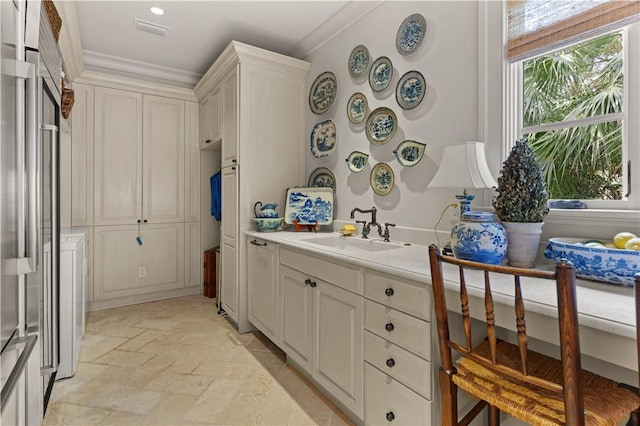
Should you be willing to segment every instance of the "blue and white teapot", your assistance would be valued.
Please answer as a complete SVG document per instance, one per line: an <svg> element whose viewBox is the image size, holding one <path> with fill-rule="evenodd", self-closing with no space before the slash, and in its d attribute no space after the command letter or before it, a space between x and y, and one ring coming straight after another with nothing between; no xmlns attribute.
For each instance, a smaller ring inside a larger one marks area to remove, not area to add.
<svg viewBox="0 0 640 426"><path fill-rule="evenodd" d="M263 204L260 200L254 204L254 213L257 218L278 218L278 214L275 208L279 205L274 202ZM260 207L258 210L258 205Z"/></svg>

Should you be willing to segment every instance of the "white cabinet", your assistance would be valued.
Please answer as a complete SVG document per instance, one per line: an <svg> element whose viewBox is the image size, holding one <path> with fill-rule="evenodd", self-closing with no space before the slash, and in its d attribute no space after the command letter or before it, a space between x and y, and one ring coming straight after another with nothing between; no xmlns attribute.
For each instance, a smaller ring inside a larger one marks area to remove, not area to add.
<svg viewBox="0 0 640 426"><path fill-rule="evenodd" d="M335 398L358 417L363 418L364 402L363 373L363 338L364 302L361 294L352 292L360 288L361 278L359 270L340 263L335 263L282 248L280 252L280 278L282 323L279 343L284 351L298 364L312 374L312 378Z"/></svg>
<svg viewBox="0 0 640 426"><path fill-rule="evenodd" d="M222 97L221 84L217 84L200 102L200 141L199 143L200 149L219 149L220 142L222 138Z"/></svg>
<svg viewBox="0 0 640 426"><path fill-rule="evenodd" d="M303 185L305 181L305 145L299 142L306 139L306 79L310 63L233 41L223 52L194 89L201 102L219 86L222 94L222 125L221 158L222 180L221 255L222 281L221 302L224 309L242 334L253 329L248 319L247 264L238 264L238 259L246 259L247 242L243 235L244 231L254 228L252 220L254 202L261 200L277 200L282 198L286 188ZM236 167L237 177L233 180L227 170ZM284 154L287 158L287 167L279 167ZM212 112L203 112L202 118L216 115ZM212 125L215 129L215 119L211 118ZM209 129L202 122L201 129ZM235 210L229 210L229 205L235 206Z"/></svg>
<svg viewBox="0 0 640 426"><path fill-rule="evenodd" d="M247 269L249 312L249 321L273 342L277 342L279 318L279 313L278 256L278 248L276 244L250 236L247 248Z"/></svg>
<svg viewBox="0 0 640 426"><path fill-rule="evenodd" d="M223 309L234 321L238 322L239 301L238 270L239 266L238 257L238 181L237 167L233 166L222 169L221 186L222 193L221 203L222 207L221 214L222 221L221 226L221 239L220 243L221 251L221 272L220 301Z"/></svg>
<svg viewBox="0 0 640 426"><path fill-rule="evenodd" d="M142 201L142 94L128 91L100 87L96 87L95 91L94 178L95 209L94 216L94 225L133 224L142 217L141 205Z"/></svg>
<svg viewBox="0 0 640 426"><path fill-rule="evenodd" d="M183 221L184 207L184 101L109 88L95 87L95 225L109 225L142 223L171 223Z"/></svg>
<svg viewBox="0 0 640 426"><path fill-rule="evenodd" d="M408 425L433 423L432 415L433 393L432 337L431 320L431 295L428 287L423 284L375 271L364 270L365 318L365 347L364 351L365 367L365 408L364 419L366 424L393 424Z"/></svg>
<svg viewBox="0 0 640 426"><path fill-rule="evenodd" d="M200 242L200 222L190 222L185 224L185 228L184 235L185 241L184 245L185 249L184 255L185 263L185 274L184 279L185 287L194 286L202 286L203 281L202 279L203 263L202 252Z"/></svg>
<svg viewBox="0 0 640 426"><path fill-rule="evenodd" d="M312 312L312 289L306 281L309 279L307 275L283 265L279 267L281 324L280 335L277 343L287 355L287 357L292 359L310 373L312 368Z"/></svg>
<svg viewBox="0 0 640 426"><path fill-rule="evenodd" d="M142 246L135 243L138 232L138 225L122 226L104 226L96 227L94 233L95 246L94 279L94 300L122 298L153 292L160 292L184 287L184 224L165 224L163 225L146 225L141 233Z"/></svg>
<svg viewBox="0 0 640 426"><path fill-rule="evenodd" d="M185 171L184 212L185 222L196 222L200 221L200 152L198 142L198 133L199 117L198 113L199 107L198 103L194 102L185 102Z"/></svg>

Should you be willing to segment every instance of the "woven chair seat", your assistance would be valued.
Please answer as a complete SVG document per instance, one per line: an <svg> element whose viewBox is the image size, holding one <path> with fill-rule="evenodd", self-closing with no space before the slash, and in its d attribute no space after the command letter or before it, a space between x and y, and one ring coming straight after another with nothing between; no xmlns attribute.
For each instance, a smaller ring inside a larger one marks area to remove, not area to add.
<svg viewBox="0 0 640 426"><path fill-rule="evenodd" d="M563 396L561 391L556 392L534 386L503 375L496 374L464 354L457 363L457 374L453 375L453 380L458 387L511 415L533 425L565 425ZM624 419L629 413L640 406L640 396L626 389L618 387L618 383L587 371L583 370L585 425L610 425L614 426ZM532 351L528 351L528 374L540 377L556 384L562 385L562 366L560 361ZM498 363L521 371L519 350L517 346L501 341L498 345ZM490 350L488 341L484 341L479 345L472 351L490 357Z"/></svg>

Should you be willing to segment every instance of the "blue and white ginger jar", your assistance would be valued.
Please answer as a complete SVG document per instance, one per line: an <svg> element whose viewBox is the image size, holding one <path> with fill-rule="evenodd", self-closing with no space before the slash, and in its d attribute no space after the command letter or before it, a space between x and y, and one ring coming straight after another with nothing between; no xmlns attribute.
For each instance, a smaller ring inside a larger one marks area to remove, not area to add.
<svg viewBox="0 0 640 426"><path fill-rule="evenodd" d="M503 226L499 223L494 221L494 217L492 213L488 212L474 211L463 212L461 221L453 227L451 237L451 244L453 252L456 258L496 265L502 262L506 253L507 247L507 235Z"/></svg>

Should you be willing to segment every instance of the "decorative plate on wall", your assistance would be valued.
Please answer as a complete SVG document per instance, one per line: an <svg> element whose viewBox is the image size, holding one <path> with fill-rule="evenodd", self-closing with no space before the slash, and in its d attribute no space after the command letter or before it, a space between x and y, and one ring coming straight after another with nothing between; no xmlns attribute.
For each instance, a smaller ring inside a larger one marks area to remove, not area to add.
<svg viewBox="0 0 640 426"><path fill-rule="evenodd" d="M335 75L331 72L326 71L320 74L315 80L311 87L309 97L309 104L312 112L319 115L328 111L332 106L335 100L337 93L337 81Z"/></svg>
<svg viewBox="0 0 640 426"><path fill-rule="evenodd" d="M401 165L407 167L411 167L418 163L423 156L426 144L425 144L410 140L406 140L401 142L398 146L393 152Z"/></svg>
<svg viewBox="0 0 640 426"><path fill-rule="evenodd" d="M319 167L312 171L309 178L308 183L308 187L325 187L333 189L335 197L336 181L335 176L331 170L327 168L323 167Z"/></svg>
<svg viewBox="0 0 640 426"><path fill-rule="evenodd" d="M364 45L357 45L352 51L349 57L348 65L350 74L354 79L358 79L364 76L368 70L370 58L368 50Z"/></svg>
<svg viewBox="0 0 640 426"><path fill-rule="evenodd" d="M333 219L333 192L331 188L321 188L314 187L310 188L291 188L287 190L287 194L284 221L288 224L293 224L296 219L299 224L312 224L327 225L332 223Z"/></svg>
<svg viewBox="0 0 640 426"><path fill-rule="evenodd" d="M389 165L385 163L377 163L373 168L371 172L370 179L370 183L373 190L376 194L383 196L387 195L393 188L395 179L393 171Z"/></svg>
<svg viewBox="0 0 640 426"><path fill-rule="evenodd" d="M357 124L363 121L366 116L367 111L368 107L368 102L364 94L358 92L351 96L347 104L347 115L350 122Z"/></svg>
<svg viewBox="0 0 640 426"><path fill-rule="evenodd" d="M421 45L424 40L427 31L427 27L425 19L421 14L417 13L409 16L403 21L398 30L396 37L396 46L399 53L403 55L408 55L416 51Z"/></svg>
<svg viewBox="0 0 640 426"><path fill-rule="evenodd" d="M353 151L345 161L347 162L349 168L352 172L359 173L363 171L367 164L369 155L365 153L358 151Z"/></svg>
<svg viewBox="0 0 640 426"><path fill-rule="evenodd" d="M366 134L369 141L375 145L381 145L385 143L395 135L397 128L397 118L395 114L391 109L385 107L381 107L374 110L369 116L366 123Z"/></svg>
<svg viewBox="0 0 640 426"><path fill-rule="evenodd" d="M418 71L413 70L406 73L399 79L396 89L396 99L400 107L406 110L412 109L418 106L422 101L426 92L426 82L423 75Z"/></svg>
<svg viewBox="0 0 640 426"><path fill-rule="evenodd" d="M336 127L334 123L331 119L327 119L327 120L317 123L312 130L310 138L310 146L312 154L317 158L325 158L331 156L335 150L337 145L336 132Z"/></svg>
<svg viewBox="0 0 640 426"><path fill-rule="evenodd" d="M380 92L386 89L392 80L393 74L393 67L389 58L383 56L375 60L371 67L369 74L369 82L370 86L374 92Z"/></svg>

